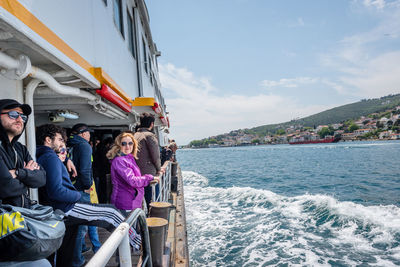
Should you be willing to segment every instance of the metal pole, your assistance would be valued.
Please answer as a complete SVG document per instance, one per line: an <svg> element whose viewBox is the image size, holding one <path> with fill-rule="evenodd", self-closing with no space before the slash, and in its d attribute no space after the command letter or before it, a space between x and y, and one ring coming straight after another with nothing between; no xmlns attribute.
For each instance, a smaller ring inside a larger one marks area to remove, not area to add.
<svg viewBox="0 0 400 267"><path fill-rule="evenodd" d="M154 201L156 201L156 197L155 190L156 192L155 184L153 184L151 185L152 189L152 201L151 199L152 203Z"/></svg>
<svg viewBox="0 0 400 267"><path fill-rule="evenodd" d="M30 106L32 110L32 114L31 118L27 121L26 130L26 141L28 150L31 156L35 161L36 159L36 154L35 156L36 146L35 132L34 111L33 98L34 92L37 87L40 83L41 81L37 79L32 79L28 84L26 88L25 97L25 103L29 105ZM33 200L39 201L38 190L38 189L29 188L31 189L29 190L30 198Z"/></svg>
<svg viewBox="0 0 400 267"><path fill-rule="evenodd" d="M129 236L130 235L126 234L119 246L119 258L120 262L119 262L121 267L131 267L132 265L129 240Z"/></svg>
<svg viewBox="0 0 400 267"><path fill-rule="evenodd" d="M153 266L161 267L163 264L163 259L165 244L165 229L168 225L168 221L164 219L160 218L158 218L152 217L154 218L147 218L147 223L149 230L150 242L151 246L152 260Z"/></svg>
<svg viewBox="0 0 400 267"><path fill-rule="evenodd" d="M31 107L32 111L32 118L29 119L26 126L27 140L27 147L29 152L33 159L36 159L35 154L36 149L35 128L35 124L33 116L34 114L34 107L33 98L34 92L37 87L41 81L37 79L32 79L28 84L26 88L25 97L25 103L29 105Z"/></svg>

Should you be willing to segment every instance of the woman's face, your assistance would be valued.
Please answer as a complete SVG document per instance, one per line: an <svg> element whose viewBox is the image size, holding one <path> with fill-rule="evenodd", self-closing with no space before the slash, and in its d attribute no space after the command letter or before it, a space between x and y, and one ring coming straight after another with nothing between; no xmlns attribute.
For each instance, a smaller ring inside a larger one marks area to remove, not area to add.
<svg viewBox="0 0 400 267"><path fill-rule="evenodd" d="M125 154L129 154L132 153L134 146L133 140L129 137L123 137L121 140L121 152Z"/></svg>
<svg viewBox="0 0 400 267"><path fill-rule="evenodd" d="M61 144L59 151L61 152L57 153L57 154L60 160L63 162L65 161L67 154L67 152L65 144L63 144L62 146Z"/></svg>

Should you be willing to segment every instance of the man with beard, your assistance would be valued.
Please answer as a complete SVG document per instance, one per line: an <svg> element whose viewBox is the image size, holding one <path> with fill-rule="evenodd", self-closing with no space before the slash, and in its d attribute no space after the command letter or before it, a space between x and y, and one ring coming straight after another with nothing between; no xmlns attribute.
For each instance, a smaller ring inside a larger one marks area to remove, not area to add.
<svg viewBox="0 0 400 267"><path fill-rule="evenodd" d="M46 186L39 189L39 193L41 204L52 206L55 209L63 210L64 212L72 208L77 201L81 198L81 195L72 184L67 170L57 155L65 145L65 140L66 138L64 129L58 126L50 124L39 126L36 134L37 144L37 148L36 153L38 162L42 165L46 172L47 179Z"/></svg>
<svg viewBox="0 0 400 267"><path fill-rule="evenodd" d="M46 186L40 189L40 198L42 202L53 207L64 211L67 216L65 223L67 229L61 247L57 252L56 263L57 267L67 266L69 267L74 265L72 256L76 245L76 238L79 225L91 225L105 228L110 231L115 229L125 218L114 206L105 204L93 204L80 202L81 194L74 186L70 180L68 172L66 168L58 157L56 153L60 152L65 143L66 135L64 129L58 126L50 124L39 126L36 133L37 149L36 154L38 162L46 171ZM130 243L137 250L140 248L141 238L132 227L130 230Z"/></svg>
<svg viewBox="0 0 400 267"><path fill-rule="evenodd" d="M43 186L46 181L46 175L44 170L33 160L25 146L18 142L18 140L25 128L26 123L31 112L31 107L26 104L21 104L15 100L11 99L0 99L0 106L1 119L0 128L0 202L4 204L9 204L15 206L29 208L31 205L31 201L28 196L28 188L37 188ZM50 266L49 262L44 259L31 262L27 261L23 262L6 262L7 266ZM7 244L2 243L0 239L0 250L5 253L8 249Z"/></svg>
<svg viewBox="0 0 400 267"><path fill-rule="evenodd" d="M0 198L3 204L9 204L21 207L30 207L31 202L28 196L28 187L37 188L43 186L46 181L45 171L41 169L39 165L33 160L25 146L18 142L18 140L25 128L26 123L31 112L31 108L28 104L23 104L11 99L2 99L0 102L1 120L0 129Z"/></svg>

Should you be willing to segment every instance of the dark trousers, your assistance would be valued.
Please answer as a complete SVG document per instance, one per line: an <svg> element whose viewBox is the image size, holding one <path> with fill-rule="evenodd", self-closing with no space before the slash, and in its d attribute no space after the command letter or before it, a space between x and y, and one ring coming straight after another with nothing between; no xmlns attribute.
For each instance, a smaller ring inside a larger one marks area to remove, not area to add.
<svg viewBox="0 0 400 267"><path fill-rule="evenodd" d="M149 206L152 200L152 187L153 186L149 185L144 188L145 192L144 196L145 198L147 208L148 212L150 208L150 206ZM156 184L155 189L156 192L155 193L156 199L159 194L160 189L159 188L159 184Z"/></svg>
<svg viewBox="0 0 400 267"><path fill-rule="evenodd" d="M61 247L57 250L56 257L56 266L59 267L67 267L71 266L71 262L73 258L73 254L79 225L66 225L66 230Z"/></svg>

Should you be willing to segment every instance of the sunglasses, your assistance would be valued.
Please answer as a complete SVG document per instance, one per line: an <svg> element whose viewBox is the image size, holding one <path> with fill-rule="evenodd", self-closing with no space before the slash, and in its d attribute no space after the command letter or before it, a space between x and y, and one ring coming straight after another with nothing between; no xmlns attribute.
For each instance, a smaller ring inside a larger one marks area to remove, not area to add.
<svg viewBox="0 0 400 267"><path fill-rule="evenodd" d="M64 154L68 151L67 150L66 148L61 148L58 154Z"/></svg>
<svg viewBox="0 0 400 267"><path fill-rule="evenodd" d="M28 118L28 116L22 113L16 112L18 111L8 111L10 112L5 112L0 114L7 114L10 119L17 120L19 116L24 121L22 122L26 122Z"/></svg>
<svg viewBox="0 0 400 267"><path fill-rule="evenodd" d="M127 142L129 143L125 142L121 142L122 147L123 146L127 146L127 145L131 146L135 143L131 142Z"/></svg>

